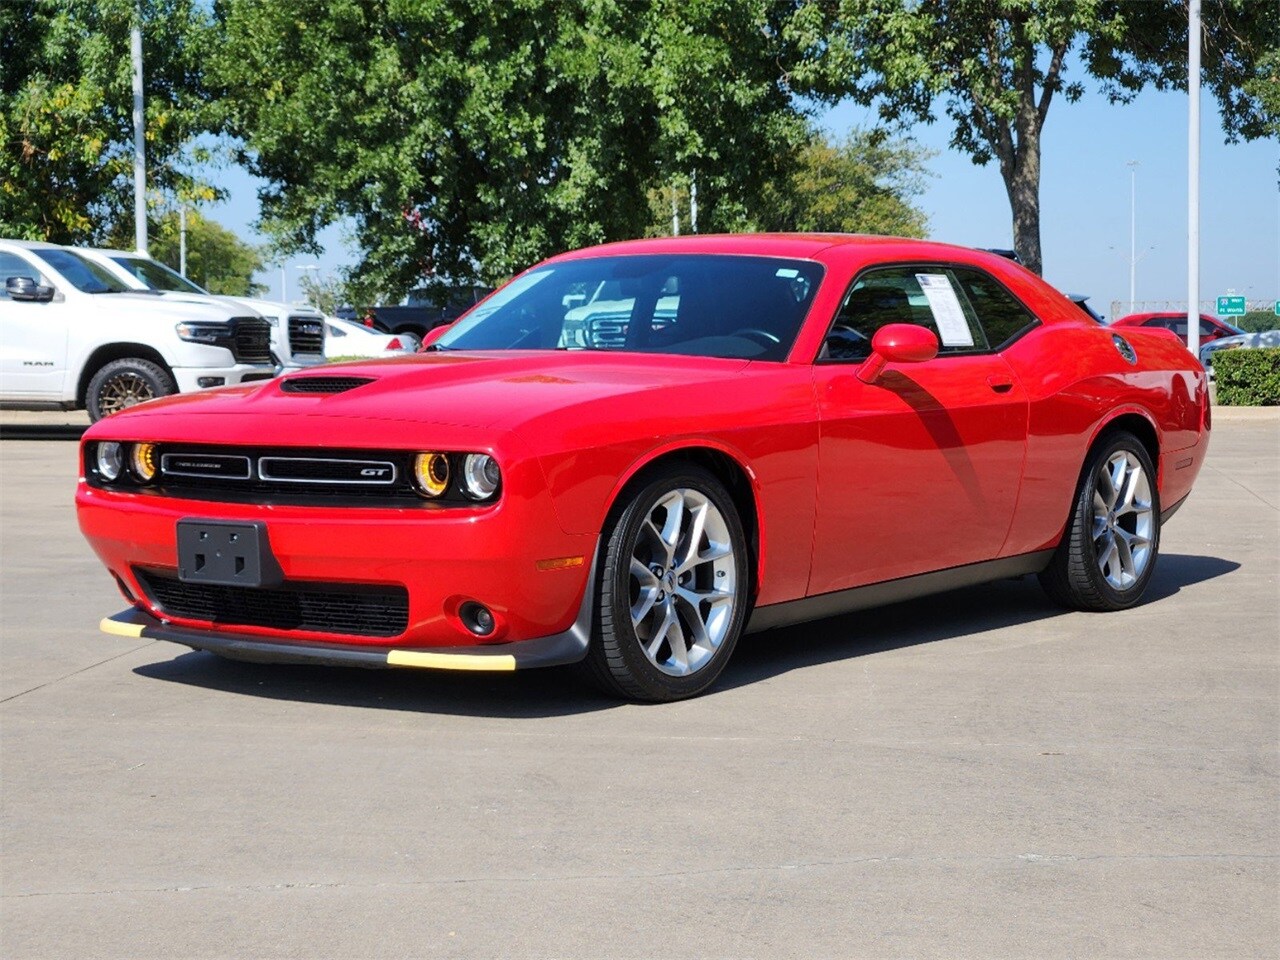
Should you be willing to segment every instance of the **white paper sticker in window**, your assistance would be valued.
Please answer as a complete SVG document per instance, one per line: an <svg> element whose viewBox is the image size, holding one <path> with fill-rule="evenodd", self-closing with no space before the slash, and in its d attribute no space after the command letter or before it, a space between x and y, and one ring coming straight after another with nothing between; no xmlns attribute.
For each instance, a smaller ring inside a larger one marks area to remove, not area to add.
<svg viewBox="0 0 1280 960"><path fill-rule="evenodd" d="M954 347L974 347L972 332L948 276L936 274L916 274L916 278L929 303L943 346Z"/></svg>

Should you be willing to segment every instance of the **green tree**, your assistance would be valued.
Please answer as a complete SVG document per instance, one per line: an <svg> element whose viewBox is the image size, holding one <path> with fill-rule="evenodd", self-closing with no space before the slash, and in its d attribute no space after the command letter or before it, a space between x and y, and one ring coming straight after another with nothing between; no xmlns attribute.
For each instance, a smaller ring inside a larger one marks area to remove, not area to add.
<svg viewBox="0 0 1280 960"><path fill-rule="evenodd" d="M352 305L353 301L345 281L341 276L318 277L307 274L300 279L300 285L305 301L327 315L334 316L340 307Z"/></svg>
<svg viewBox="0 0 1280 960"><path fill-rule="evenodd" d="M899 236L923 236L927 230L927 216L910 202L923 191L926 154L908 140L889 140L876 131L853 131L843 143L835 143L816 131L797 152L792 173L767 195L760 227L775 231L851 232Z"/></svg>
<svg viewBox="0 0 1280 960"><path fill-rule="evenodd" d="M195 210L188 210L186 217L187 239L187 278L214 294L237 296L255 296L265 292L266 287L253 281L253 275L264 268L261 250L241 240L235 233L218 223L208 219ZM180 263L180 219L177 211L170 211L159 218L149 239L150 255L176 270Z"/></svg>
<svg viewBox="0 0 1280 960"><path fill-rule="evenodd" d="M1085 87L1066 78L1074 54L1114 101L1128 100L1145 86L1186 88L1186 0L939 0L804 0L787 27L789 39L803 52L792 76L801 88L830 100L846 96L878 107L882 118L891 123L934 122L939 104L952 124L951 146L969 154L978 165L997 160L1011 206L1015 249L1030 269L1041 272L1040 214L1041 134L1054 98L1079 99ZM1249 85L1260 59L1280 47L1280 20L1273 3L1248 0L1207 0L1204 5L1203 77L1221 105L1227 136L1258 137L1267 130L1267 106Z"/></svg>
<svg viewBox="0 0 1280 960"><path fill-rule="evenodd" d="M349 223L364 258L352 279L356 287L395 295L430 277L493 282L561 249L642 234L650 221L650 189L697 173L703 230L750 226L752 211L806 129L777 63L788 8L768 0L338 0L224 0L216 8L222 45L210 63L228 110L225 130L242 141L245 165L263 180L263 225L289 251L314 250L316 231L333 222Z"/></svg>
<svg viewBox="0 0 1280 960"><path fill-rule="evenodd" d="M132 104L130 31L138 0L25 0L0 3L0 235L71 243L92 242L133 230L132 153ZM189 147L192 137L202 129L204 95L200 78L209 18L204 0L142 0L148 186L153 193L209 198L213 192L193 174L198 153Z"/></svg>

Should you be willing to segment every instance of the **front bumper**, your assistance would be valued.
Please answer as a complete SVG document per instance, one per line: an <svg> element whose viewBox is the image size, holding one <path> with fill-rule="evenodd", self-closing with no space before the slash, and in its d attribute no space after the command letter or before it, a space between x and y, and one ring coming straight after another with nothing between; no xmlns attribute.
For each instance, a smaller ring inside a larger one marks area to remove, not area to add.
<svg viewBox="0 0 1280 960"><path fill-rule="evenodd" d="M522 669L570 664L582 660L587 652L592 624L594 569L574 624L558 634L522 641L465 648L452 647L436 648L354 647L342 644L289 642L236 633L186 628L169 623L140 610L129 609L101 621L100 630L113 635L168 641L233 659L251 662L308 664L370 668L406 667L470 671L507 672Z"/></svg>
<svg viewBox="0 0 1280 960"><path fill-rule="evenodd" d="M269 364L235 364L226 366L172 367L173 373L179 393L188 393L217 386L232 386L254 381L272 379L276 374L276 366ZM211 383L201 384L200 380L206 378L221 379L222 383Z"/></svg>

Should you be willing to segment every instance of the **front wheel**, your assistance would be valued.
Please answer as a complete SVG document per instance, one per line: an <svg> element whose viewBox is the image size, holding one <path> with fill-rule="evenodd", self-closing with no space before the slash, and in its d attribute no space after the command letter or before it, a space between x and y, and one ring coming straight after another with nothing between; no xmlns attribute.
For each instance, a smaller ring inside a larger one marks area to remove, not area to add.
<svg viewBox="0 0 1280 960"><path fill-rule="evenodd" d="M176 393L177 388L170 374L158 364L139 358L124 358L108 362L94 374L87 387L86 406L91 421L95 422L103 417L151 399Z"/></svg>
<svg viewBox="0 0 1280 960"><path fill-rule="evenodd" d="M654 702L679 700L700 694L716 680L729 658L745 623L749 599L748 551L742 525L730 495L715 477L696 466L684 465L663 470L635 492L606 535L605 554L599 581L595 630L585 667L605 691L631 700Z"/></svg>
<svg viewBox="0 0 1280 960"><path fill-rule="evenodd" d="M1160 533L1160 508L1154 468L1144 445L1131 433L1118 431L1105 438L1090 454L1080 481L1068 526L1049 566L1039 577L1049 597L1069 608L1091 611L1121 610L1138 603L1154 571L1158 554Z"/></svg>

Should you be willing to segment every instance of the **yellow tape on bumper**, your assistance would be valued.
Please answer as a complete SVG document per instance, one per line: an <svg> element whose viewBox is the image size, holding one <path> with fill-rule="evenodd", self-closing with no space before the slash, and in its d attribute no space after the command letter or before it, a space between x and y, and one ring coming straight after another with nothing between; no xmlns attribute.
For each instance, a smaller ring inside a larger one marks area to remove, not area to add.
<svg viewBox="0 0 1280 960"><path fill-rule="evenodd" d="M114 635L133 638L138 638L142 636L144 627L140 624L127 623L118 621L109 617L101 620L99 626L101 632Z"/></svg>
<svg viewBox="0 0 1280 960"><path fill-rule="evenodd" d="M516 670L516 659L509 655L481 656L462 654L451 654L423 651L392 650L388 653L386 662L390 666L398 666L453 670L509 672Z"/></svg>

